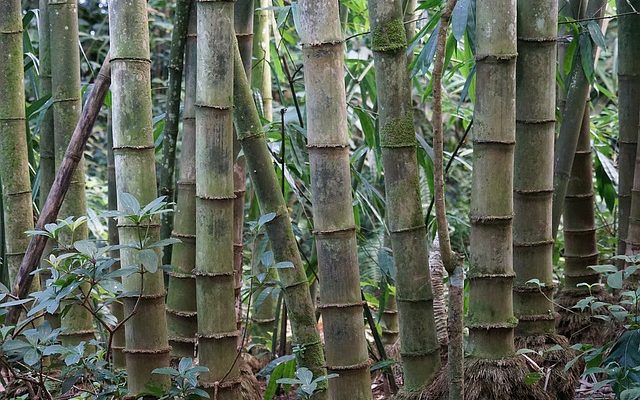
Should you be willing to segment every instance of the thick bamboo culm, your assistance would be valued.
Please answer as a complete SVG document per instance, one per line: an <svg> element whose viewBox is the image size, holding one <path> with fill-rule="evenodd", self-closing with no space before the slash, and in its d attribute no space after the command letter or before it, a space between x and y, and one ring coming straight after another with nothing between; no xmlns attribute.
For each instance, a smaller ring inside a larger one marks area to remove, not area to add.
<svg viewBox="0 0 640 400"><path fill-rule="evenodd" d="M49 0L48 8L50 32L50 56L52 79L52 101L54 132L55 163L58 170L63 160L72 134L80 118L82 111L80 61L78 10L77 0ZM94 338L95 330L91 313L81 305L73 305L61 320L63 343L71 345ZM84 162L82 158L74 172L70 186L59 214L59 218L73 217L77 218L86 216L87 210L85 190L85 173ZM84 224L73 233L73 240L85 240L88 236L88 226ZM63 240L70 240L72 236L66 235Z"/></svg>
<svg viewBox="0 0 640 400"><path fill-rule="evenodd" d="M640 73L640 15L628 13L634 9L640 11L640 0L617 0L617 13L621 14L618 18L618 59L619 103L618 107L619 117L619 159L618 163L619 177L618 245L617 254L625 254L630 212L631 204L631 190L635 179L634 172L640 128Z"/></svg>
<svg viewBox="0 0 640 400"><path fill-rule="evenodd" d="M516 332L521 336L538 335L554 332L555 317L551 301L553 294L553 239L551 229L555 127L556 42L558 13L556 0L518 0L518 48L516 100L516 138L514 172L514 196L513 259L516 276L514 283L514 310L519 322ZM542 288L526 283L534 278L543 284Z"/></svg>
<svg viewBox="0 0 640 400"><path fill-rule="evenodd" d="M233 109L234 45L234 3L230 1L215 1L197 0L197 48L196 133L196 301L199 313L197 334L200 365L208 367L209 371L200 375L200 384L212 398L240 400L240 374L236 347L239 335L236 322L234 289L235 285L234 272L234 187L233 127L232 114Z"/></svg>
<svg viewBox="0 0 640 400"><path fill-rule="evenodd" d="M565 83L567 90L566 98L571 100L566 103L562 113L560 130L555 147L553 207L552 212L552 234L555 239L564 207L564 201L573 163L573 158L577 146L584 110L588 97L590 85L579 58L575 58L572 70ZM591 18L597 18L603 15L606 7L606 0L591 0L587 6L586 17ZM594 45L592 59L596 54ZM581 34L589 34L585 32Z"/></svg>
<svg viewBox="0 0 640 400"><path fill-rule="evenodd" d="M478 4L477 24L477 100L474 114L473 169L471 209L470 277L470 305L468 318L470 358L494 360L514 356L514 329L516 322L513 312L512 291L513 269L512 234L513 204L513 163L516 127L515 122L516 21L516 1L489 0Z"/></svg>
<svg viewBox="0 0 640 400"><path fill-rule="evenodd" d="M600 274L588 267L598 263L598 252L596 234L594 201L592 156L590 138L590 130L589 105L587 104L584 111L580 134L572 168L572 171L564 204L564 213L563 222L565 244L564 248L565 268L564 276L565 280L564 290L577 290L587 294L589 289L577 287L581 283L593 284L600 281Z"/></svg>
<svg viewBox="0 0 640 400"><path fill-rule="evenodd" d="M0 52L4 59L0 64L0 161L4 218L5 259L3 261L7 266L10 284L14 284L29 241L25 231L33 229L33 213L25 125L26 120L25 113L24 78L23 65L23 36L21 4L19 0L5 0L0 3Z"/></svg>
<svg viewBox="0 0 640 400"><path fill-rule="evenodd" d="M195 124L195 104L197 81L196 75L197 45L196 19L197 13L194 0L191 10L187 38L185 60L185 93L183 117L183 128L179 167L179 178L177 184L176 202L172 236L182 242L173 245L171 263L173 270L169 274L169 286L166 306L169 341L172 348L172 358L193 357L195 349L197 328L196 285L194 274L196 251L196 195Z"/></svg>
<svg viewBox="0 0 640 400"><path fill-rule="evenodd" d="M305 72L304 77L307 99L307 131L312 190L313 213L320 279L320 308L324 324L326 358L328 371L338 373L339 377L329 380L329 397L336 400L347 399L372 399L368 356L363 323L355 224L352 203L346 104L335 99L345 99L343 42L338 3L331 0L302 0L298 3L299 19L298 31L301 39Z"/></svg>
<svg viewBox="0 0 640 400"><path fill-rule="evenodd" d="M112 119L110 110L109 109L107 124L107 174L108 196L108 206L109 210L113 210L117 209L117 193L115 167L115 162L113 150ZM125 345L125 331L123 326L113 334L112 349L112 361L115 368L122 369L126 366L125 356L123 352ZM116 219L111 218L108 222L108 236L109 244L114 246L119 244L119 239L117 223ZM111 306L111 311L114 317L119 321L124 320L124 309L122 303L118 302L114 302ZM119 250L112 250L110 256L119 260L120 254ZM122 266L118 260L112 267L112 270L116 270Z"/></svg>
<svg viewBox="0 0 640 400"><path fill-rule="evenodd" d="M113 145L119 211L125 208L121 198L122 193L130 193L142 204L146 204L157 198L155 162L155 148L153 140L149 41L147 11L147 2L143 0L111 0L109 6L109 19L112 73L112 107ZM164 301L165 295L163 272L130 275L122 280L125 292L132 293L123 299L125 316L135 313L125 324L125 352L129 394L138 395L151 383L162 386L169 384L168 376L151 373L156 368L169 366L170 350L168 342ZM120 244L138 243L141 237L147 236L151 242L158 241L160 232L159 218L155 218L142 226L135 225L121 217L118 222ZM121 249L121 265L137 265L137 256L132 249Z"/></svg>
<svg viewBox="0 0 640 400"><path fill-rule="evenodd" d="M234 161L233 171L234 175L234 220L233 224L234 238L235 304L238 330L242 329L243 314L241 297L243 266L243 239L246 185L246 161L244 155L240 155L240 145L235 134L233 136L234 147L233 151ZM254 5L254 0L236 0L234 14L234 25L236 40L239 46L245 73L250 81L252 66Z"/></svg>
<svg viewBox="0 0 640 400"><path fill-rule="evenodd" d="M166 96L167 96L165 125L163 133L162 158L159 170L159 194L166 196L169 202L177 201L176 197L175 179L176 151L179 131L181 98L184 69L185 49L187 41L187 32L191 13L195 6L195 0L176 0L168 68L169 78ZM164 213L161 217L161 238L171 237L174 221L174 213ZM169 264L171 260L173 247L164 248L163 259L163 264Z"/></svg>
<svg viewBox="0 0 640 400"><path fill-rule="evenodd" d="M368 4L371 23L372 37L377 86L379 90L378 101L381 146L383 159L387 220L393 252L394 262L397 267L396 288L397 292L396 299L398 305L401 354L404 373L404 391L418 391L431 382L440 366L440 356L433 312L433 296L428 261L426 229L422 212L417 155L410 80L408 75L406 51L407 43L403 20L402 1L370 0Z"/></svg>
<svg viewBox="0 0 640 400"><path fill-rule="evenodd" d="M245 75L239 51L236 47L234 83L234 117L237 135L245 155L250 176L263 214L273 213L277 216L265 226L276 262L288 261L293 263L293 268L279 269L278 273L283 289L293 336L293 343L305 348L305 352L296 352L297 366L309 368L317 377L326 374L322 342L316 327L315 309L313 304L303 263L297 245L288 211L276 175L271 155L269 151L257 108L253 99L252 92ZM323 400L328 398L326 390L320 390L314 395L313 400Z"/></svg>

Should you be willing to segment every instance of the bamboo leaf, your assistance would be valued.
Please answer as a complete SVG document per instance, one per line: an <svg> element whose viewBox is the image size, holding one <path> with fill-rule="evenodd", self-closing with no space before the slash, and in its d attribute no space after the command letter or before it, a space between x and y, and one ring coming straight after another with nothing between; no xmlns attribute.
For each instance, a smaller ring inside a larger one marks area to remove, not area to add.
<svg viewBox="0 0 640 400"><path fill-rule="evenodd" d="M452 14L452 31L453 35L457 41L461 41L464 36L467 26L470 8L471 0L461 0L457 2Z"/></svg>

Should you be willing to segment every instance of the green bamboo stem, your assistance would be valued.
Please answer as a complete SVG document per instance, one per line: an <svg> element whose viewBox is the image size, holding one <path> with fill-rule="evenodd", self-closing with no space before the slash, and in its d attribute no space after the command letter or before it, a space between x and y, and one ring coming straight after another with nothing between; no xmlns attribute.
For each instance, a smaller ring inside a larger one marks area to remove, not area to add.
<svg viewBox="0 0 640 400"><path fill-rule="evenodd" d="M272 290L276 288L277 276L274 269L268 269L260 262L262 253L260 249L265 248L264 241L268 239L261 233L255 239L252 251L252 260L251 264L252 270L252 275L255 277L261 274L265 274L264 284L260 288L256 289L253 295L253 309L251 314L252 330L252 335L267 339L274 330L276 319L275 315L276 309L276 297ZM266 290L265 298L259 304L257 301Z"/></svg>
<svg viewBox="0 0 640 400"><path fill-rule="evenodd" d="M82 112L80 65L77 0L50 0L48 5L50 34L50 55L52 82L52 99L56 169L58 169L65 155L70 139ZM88 341L95 337L93 317L89 311L80 305L73 305L61 320L63 343L76 344L81 341ZM75 170L66 196L59 214L60 218L85 216L87 211L85 191L84 160L81 160ZM88 229L85 223L74 232L73 240L85 240L88 236ZM72 239L68 236L65 241Z"/></svg>
<svg viewBox="0 0 640 400"><path fill-rule="evenodd" d="M404 372L405 392L417 391L430 383L440 366L439 344L437 340L433 310L433 296L429 269L425 267L428 263L426 235L420 195L415 133L411 100L411 84L408 76L406 50L407 44L404 26L401 0L388 1L368 0L372 33L372 47L376 71L376 81L378 89L378 107L380 111L380 136L385 177L385 185L387 220L397 273L396 284L399 315L401 356Z"/></svg>
<svg viewBox="0 0 640 400"><path fill-rule="evenodd" d="M45 113L40 126L40 155L39 172L40 176L39 199L39 206L42 208L46 199L55 177L55 164L53 122L53 115L50 107ZM39 51L41 92L41 96L51 95L52 91L51 70L51 61L49 37L50 33L49 28L49 17L48 4L49 0L39 0L39 13L40 17L39 26Z"/></svg>
<svg viewBox="0 0 640 400"><path fill-rule="evenodd" d="M210 371L200 376L200 383L213 399L239 399L240 372L237 363L236 349L239 333L236 324L234 292L234 215L233 126L232 122L234 61L233 57L234 35L234 2L197 0L197 26L198 36L196 108L196 300L198 313L198 342L200 365L208 367Z"/></svg>
<svg viewBox="0 0 640 400"><path fill-rule="evenodd" d="M588 104L583 114L579 139L575 154L571 177L565 199L564 233L565 243L564 251L565 263L565 289L587 291L586 287L579 290L577 284L582 283L594 284L600 281L600 274L587 267L598 264L598 252L596 234L594 202L592 156L590 138L590 126L589 109Z"/></svg>
<svg viewBox="0 0 640 400"><path fill-rule="evenodd" d="M311 370L316 377L326 374L322 343L316 327L315 309L310 295L308 282L303 264L293 232L288 210L281 192L258 112L254 102L251 89L245 76L239 51L236 48L234 83L234 117L237 135L247 160L248 169L263 214L275 213L276 217L265 225L276 262L288 261L293 263L293 268L279 269L278 274L282 285L292 329L294 343L306 350L296 353L297 363L300 367L305 367ZM313 398L317 400L328 399L326 390L320 390Z"/></svg>
<svg viewBox="0 0 640 400"><path fill-rule="evenodd" d="M40 176L39 199L39 208L42 210L52 185L55 178L56 167L55 162L55 147L53 114L51 106L45 113L42 120L40 128L40 140L39 147L40 153L39 172ZM51 74L49 14L48 7L49 0L39 0L39 49L41 96L51 96L52 92L52 79ZM53 244L49 241L41 259L41 269L48 267L47 259L52 250ZM60 319L58 314L50 314L46 313L45 318L54 328L60 327ZM50 277L50 273L40 273L41 286Z"/></svg>
<svg viewBox="0 0 640 400"><path fill-rule="evenodd" d="M619 159L618 163L619 177L618 246L617 254L625 254L625 241L628 237L628 230L631 201L631 189L634 182L634 169L640 122L640 68L640 15L631 14L618 16L618 69L619 91L618 97L619 123ZM617 0L617 14L625 14L633 10L632 5L636 10L640 10L640 0Z"/></svg>
<svg viewBox="0 0 640 400"><path fill-rule="evenodd" d="M551 229L552 197L553 193L553 161L555 133L556 47L558 7L557 0L518 0L518 49L516 99L516 133L514 185L513 260L516 275L514 283L514 310L519 322L515 332L522 336L541 335L555 332L555 318L552 301L554 287L553 278L553 239ZM544 287L527 284L531 279L537 279Z"/></svg>
<svg viewBox="0 0 640 400"><path fill-rule="evenodd" d="M136 197L142 205L157 198L157 193L152 126L152 112L150 78L150 62L147 11L147 2L143 0L111 0L109 10L112 75L112 101L114 154L119 211L124 209L120 194L126 192ZM130 316L135 306L137 311L125 324L126 347L124 351L128 376L128 390L132 396L142 392L147 384L152 383L163 386L168 384L168 377L151 373L155 368L168 366L170 348L168 343L164 305L165 292L163 274L159 271L154 273L137 274L126 277L123 281L125 291L132 294L123 298L125 315ZM155 219L144 226L136 226L121 218L118 223L120 243L124 244L137 243L141 237L147 236L151 242L159 239L159 221ZM138 265L135 250L121 250L121 262L123 266Z"/></svg>
<svg viewBox="0 0 640 400"><path fill-rule="evenodd" d="M564 201L570 177L575 151L580 133L580 129L585 107L588 97L590 84L579 58L576 58L573 64L572 70L565 85L568 89L566 98L573 100L566 103L562 116L562 122L555 148L554 179L554 185L552 215L552 238L556 237L564 205ZM606 0L591 0L587 6L586 17L593 18L603 15L606 7ZM595 57L595 44L592 57Z"/></svg>
<svg viewBox="0 0 640 400"><path fill-rule="evenodd" d="M355 223L353 214L346 110L343 62L343 38L340 24L338 3L331 0L302 0L298 3L299 21L298 31L301 39L305 72L304 77L307 99L307 131L310 167L311 171L313 212L320 277L320 305L324 326L327 369L341 375L329 381L329 397L333 399L372 399L368 357L362 315L362 301L360 292ZM428 295L423 295L418 300L427 300ZM430 282L422 282L428 288Z"/></svg>
<svg viewBox="0 0 640 400"><path fill-rule="evenodd" d="M640 254L640 159L636 155L634 176L630 207L628 232L625 245L626 255L635 255Z"/></svg>
<svg viewBox="0 0 640 400"><path fill-rule="evenodd" d="M396 295L390 293L387 297L381 320L382 326L382 340L385 345L393 345L398 341L400 330ZM385 229L383 237L383 245L387 248L391 248L391 240ZM384 254L380 250L379 255ZM379 257L379 262L381 261Z"/></svg>
<svg viewBox="0 0 640 400"><path fill-rule="evenodd" d="M177 200L175 209L173 237L179 239L181 243L173 244L171 263L173 271L169 273L168 293L166 306L169 340L174 358L193 357L195 349L197 327L196 282L192 271L195 267L196 247L196 208L195 187L196 183L195 136L195 102L197 83L196 71L197 47L196 7L192 6L187 37L185 61L185 98L184 103L182 145L180 154L179 177L177 185Z"/></svg>
<svg viewBox="0 0 640 400"><path fill-rule="evenodd" d="M469 273L470 287L469 315L467 321L469 332L469 351L472 359L493 360L512 357L514 353L514 328L517 322L513 314L512 291L513 272L512 241L513 195L513 162L516 126L515 121L516 17L516 2L505 2L498 0L490 0L477 4L477 98L474 115L473 172L472 176L470 267Z"/></svg>
<svg viewBox="0 0 640 400"><path fill-rule="evenodd" d="M33 215L25 125L25 105L22 38L23 37L21 4L19 0L5 0L0 3L0 54L3 54L4 61L0 65L0 177L2 181L2 190L4 217L5 258L3 260L7 265L9 276L9 283L13 285L30 239L24 233L33 228Z"/></svg>
<svg viewBox="0 0 640 400"><path fill-rule="evenodd" d="M272 78L270 60L271 62L270 33L270 16L271 10L267 9L272 6L272 0L259 0L258 7L256 11L254 29L253 54L256 60L253 66L252 81L252 87L256 89L260 94L262 108L261 113L264 119L271 122L273 119L273 111Z"/></svg>
<svg viewBox="0 0 640 400"><path fill-rule="evenodd" d="M159 189L160 195L166 196L168 201L173 202L175 194L174 179L176 159L176 150L180 119L180 109L184 66L185 48L187 40L187 33L189 18L193 4L193 0L176 0L174 20L168 66L169 80L166 95L167 99L165 125L163 133L162 158L160 166ZM172 213L164 213L161 218L161 238L171 237L174 217ZM163 256L163 264L169 264L171 260L171 253L172 247L166 247Z"/></svg>
<svg viewBox="0 0 640 400"><path fill-rule="evenodd" d="M233 137L234 145L234 167L233 171L234 177L234 220L233 224L234 236L234 261L235 283L235 298L237 322L237 328L241 330L243 318L241 295L243 262L243 236L246 186L246 162L244 156L239 156L240 145L234 133ZM253 26L254 0L239 0L235 3L234 16L234 27L236 40L239 46L244 68L244 72L251 81L251 76L253 41Z"/></svg>
<svg viewBox="0 0 640 400"><path fill-rule="evenodd" d="M113 210L117 209L117 195L115 165L113 146L112 123L111 110L108 111L107 132L107 173L108 195L108 209ZM125 335L124 326L113 333L112 348L112 361L115 368L122 369L126 366L125 356L123 352L125 345ZM109 245L119 245L119 239L117 223L116 219L110 218L108 222L108 233ZM114 302L111 306L111 311L114 317L119 321L124 320L124 311L122 302ZM119 250L112 250L110 256L115 259L120 259L120 254ZM118 261L112 266L112 270L116 270L120 268L120 262Z"/></svg>

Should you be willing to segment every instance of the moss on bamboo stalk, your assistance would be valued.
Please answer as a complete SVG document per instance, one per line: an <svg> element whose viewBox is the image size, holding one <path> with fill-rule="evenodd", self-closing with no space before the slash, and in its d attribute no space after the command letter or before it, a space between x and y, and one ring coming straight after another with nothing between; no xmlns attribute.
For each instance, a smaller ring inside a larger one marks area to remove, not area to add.
<svg viewBox="0 0 640 400"><path fill-rule="evenodd" d="M22 34L22 14L20 0L7 0L0 3L0 54L3 54L4 61L0 65L0 172L2 183L2 190L4 218L4 262L7 266L9 274L9 283L13 284L29 241L25 231L33 229L33 214L31 198L31 189L25 127L25 109Z"/></svg>
<svg viewBox="0 0 640 400"><path fill-rule="evenodd" d="M321 285L320 289L321 309L324 326L327 369L341 375L329 381L329 397L333 399L371 399L371 391L367 352L364 331L356 246L356 232L352 204L346 105L342 100L345 96L343 61L343 40L339 17L339 4L330 0L302 0L298 3L299 17L298 29L301 39L305 72L304 77L307 99L307 129L312 188L314 223Z"/></svg>
<svg viewBox="0 0 640 400"><path fill-rule="evenodd" d="M388 225L397 273L396 283L400 328L400 344L404 372L405 392L417 391L430 384L440 366L440 357L433 312L433 296L429 269L424 267L428 262L426 235L422 212L411 93L411 85L406 66L406 34L403 22L402 2L398 0L390 2L369 0L369 11L372 28L372 46L376 71L376 79L379 90L378 103L380 114L380 131L383 162L385 173L385 187Z"/></svg>
<svg viewBox="0 0 640 400"><path fill-rule="evenodd" d="M82 103L80 88L81 83L80 72L80 56L78 44L78 13L76 0L50 0L48 6L50 30L50 48L52 80L52 99L56 170L64 157L71 136L81 115ZM69 344L76 344L81 341L88 341L94 337L93 317L89 311L80 305L75 305L62 317L63 341ZM71 216L77 217L85 216L87 211L85 191L84 160L81 160L73 175L70 185L58 217L65 218ZM88 227L83 225L74 232L73 240L85 240L88 236Z"/></svg>
<svg viewBox="0 0 640 400"><path fill-rule="evenodd" d="M293 335L293 342L306 350L296 354L298 366L310 369L316 377L326 374L322 343L316 327L315 311L310 294L305 271L293 231L287 208L281 192L258 112L254 102L251 89L245 75L239 51L236 47L235 59L234 90L234 117L237 135L247 160L248 170L263 214L275 213L277 217L266 223L265 227L270 241L276 262L289 261L293 263L293 268L277 270L282 285ZM327 399L327 392L322 390L314 395L315 400Z"/></svg>
<svg viewBox="0 0 640 400"><path fill-rule="evenodd" d="M198 342L200 365L208 367L210 371L199 376L201 385L212 396L221 399L239 399L240 373L236 355L236 345L239 334L236 324L234 293L234 255L233 250L234 222L233 127L232 120L234 63L233 52L235 39L233 26L234 2L212 2L197 0L197 27L198 35L196 113L196 298L198 313Z"/></svg>
<svg viewBox="0 0 640 400"><path fill-rule="evenodd" d="M125 192L134 195L143 205L157 198L157 193L152 124L149 45L147 13L147 3L143 0L112 0L109 5L109 12L112 76L113 131L115 167L119 210L125 209L120 195ZM154 273L137 274L126 277L123 281L125 292L133 293L124 298L124 314L129 316L138 303L136 312L125 324L126 346L124 350L128 376L128 387L130 395L136 395L142 392L148 384L153 383L162 386L168 384L168 377L152 373L153 369L168 366L170 348L168 344L164 303L165 292L162 270ZM151 241L158 240L160 227L157 218L140 228L124 219L120 219L118 225L121 244L135 243L147 234ZM123 249L121 253L121 265L138 265L135 250Z"/></svg>
<svg viewBox="0 0 640 400"><path fill-rule="evenodd" d="M171 262L173 270L169 275L169 284L166 309L169 342L172 347L172 356L176 358L193 356L195 350L197 326L196 291L196 286L193 270L195 266L196 244L195 240L196 228L196 218L195 181L196 177L195 142L195 102L197 82L196 75L197 46L196 17L196 5L191 10L187 37L185 61L185 98L184 103L182 145L180 154L179 179L177 186L177 203L175 208L173 237L178 238L181 242L173 246Z"/></svg>

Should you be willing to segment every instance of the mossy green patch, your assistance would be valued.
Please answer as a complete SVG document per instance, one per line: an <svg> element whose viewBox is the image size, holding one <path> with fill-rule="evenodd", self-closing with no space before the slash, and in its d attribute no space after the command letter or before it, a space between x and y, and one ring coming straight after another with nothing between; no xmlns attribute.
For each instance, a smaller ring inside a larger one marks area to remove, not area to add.
<svg viewBox="0 0 640 400"><path fill-rule="evenodd" d="M382 126L380 138L381 142L381 147L393 148L404 147L411 147L416 145L415 132L412 115L405 115L401 117L392 119Z"/></svg>
<svg viewBox="0 0 640 400"><path fill-rule="evenodd" d="M393 51L407 47L407 42L404 24L402 18L398 17L379 24L373 27L371 35L372 43L372 51L381 52Z"/></svg>

